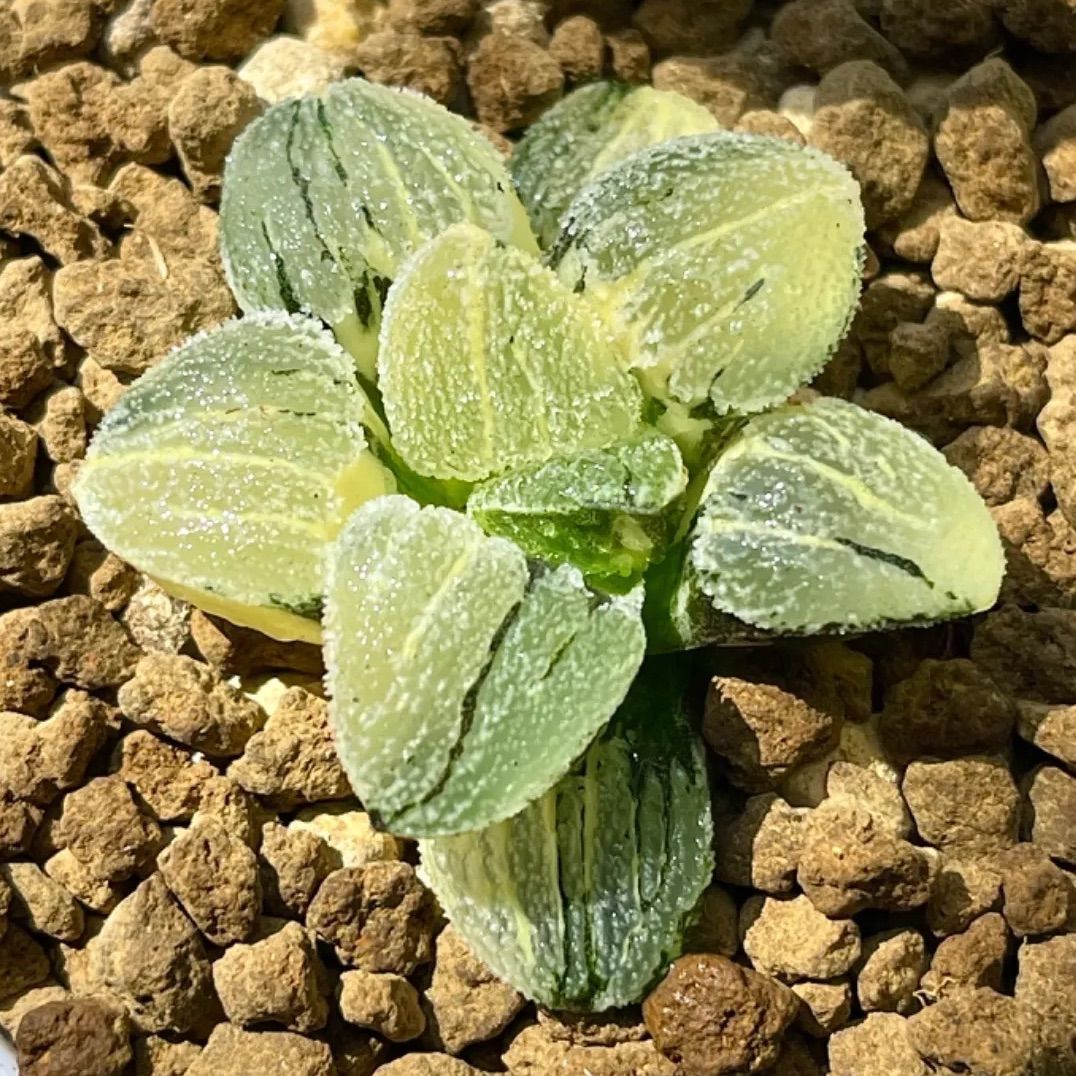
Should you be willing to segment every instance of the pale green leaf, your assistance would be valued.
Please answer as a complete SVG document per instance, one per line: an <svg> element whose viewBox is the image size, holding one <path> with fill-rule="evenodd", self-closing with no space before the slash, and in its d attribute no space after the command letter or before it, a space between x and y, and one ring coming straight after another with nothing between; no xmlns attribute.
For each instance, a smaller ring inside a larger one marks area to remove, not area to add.
<svg viewBox="0 0 1076 1076"><path fill-rule="evenodd" d="M931 622L986 609L996 600L1005 564L993 519L970 483L928 443L895 422L834 398L802 406L788 406L751 420L715 464L707 482L689 548L685 581L676 600L684 613L703 594L720 611L767 632L801 634L829 631L861 631L891 624Z"/></svg>
<svg viewBox="0 0 1076 1076"><path fill-rule="evenodd" d="M645 644L638 597L605 600L588 591L576 569L530 572L524 554L509 541L486 537L472 519L444 508L421 508L403 497L389 497L364 506L350 519L333 552L327 598L328 676L337 749L363 805L392 831L410 835L440 835L480 828L511 815L542 794L571 766L623 699L642 657Z"/></svg>
<svg viewBox="0 0 1076 1076"><path fill-rule="evenodd" d="M632 374L624 369L608 332L590 308L566 290L549 270L524 253L471 226L459 225L447 230L415 256L394 287L385 311L379 363L384 404L393 442L405 462L418 473L429 477L475 481L560 454L601 447L633 432L640 423L641 395Z"/></svg>
<svg viewBox="0 0 1076 1076"><path fill-rule="evenodd" d="M84 521L107 548L205 609L279 637L318 638L326 550L353 507L393 488L392 478L366 448L363 423L366 407L350 358L320 326L310 320L264 313L235 321L193 338L136 382L103 420L73 487Z"/></svg>
<svg viewBox="0 0 1076 1076"><path fill-rule="evenodd" d="M599 1010L636 1002L679 952L684 926L712 874L712 828L704 754L681 708L684 674L677 661L650 660L609 729L590 747L579 766L546 795L509 820L476 833L421 842L422 870L453 924L481 960L528 997L553 1008Z"/></svg>
<svg viewBox="0 0 1076 1076"><path fill-rule="evenodd" d="M709 109L678 93L613 82L596 82L573 91L541 116L526 132L509 161L511 174L541 243L548 246L555 240L563 217L576 194L593 178L636 151L678 136L717 130L720 126Z"/></svg>
<svg viewBox="0 0 1076 1076"><path fill-rule="evenodd" d="M373 375L380 315L388 287L407 257L454 222L473 222L504 241L533 252L537 247L498 151L467 122L424 96L352 79L331 85L323 94L281 102L249 125L234 144L225 169L221 213L222 252L229 280L243 310L273 309L309 312L327 323L358 360L365 375Z"/></svg>
<svg viewBox="0 0 1076 1076"><path fill-rule="evenodd" d="M622 334L645 388L656 397L690 409L706 403L719 414L757 411L784 400L822 368L847 327L857 300L864 224L857 185L848 172L829 157L779 139L719 132L679 138L640 152L597 177L572 204L551 257L565 285L588 296Z"/></svg>

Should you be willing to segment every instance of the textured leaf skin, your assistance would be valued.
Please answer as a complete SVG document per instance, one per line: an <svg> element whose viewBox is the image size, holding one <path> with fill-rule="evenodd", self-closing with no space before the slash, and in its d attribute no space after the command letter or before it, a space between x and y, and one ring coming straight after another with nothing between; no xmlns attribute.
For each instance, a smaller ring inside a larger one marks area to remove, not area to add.
<svg viewBox="0 0 1076 1076"><path fill-rule="evenodd" d="M247 127L234 144L226 165L221 210L221 241L226 273L244 311L271 309L310 312L331 327L370 379L374 374L378 327L387 290L406 257L453 223L472 220L502 240L534 253L536 243L501 159L491 144L465 121L423 96L352 79L333 84L324 94L281 102Z"/></svg>
<svg viewBox="0 0 1076 1076"><path fill-rule="evenodd" d="M565 97L528 129L509 160L509 169L542 246L554 243L563 217L575 196L591 179L637 151L678 136L718 130L719 123L707 109L681 94L614 82L598 82L583 87Z"/></svg>
<svg viewBox="0 0 1076 1076"><path fill-rule="evenodd" d="M712 873L710 802L703 750L681 707L684 678L680 659L650 659L607 731L592 745L578 766L546 795L509 820L476 833L421 842L423 872L453 924L482 961L526 995L551 1008L601 1010L637 1002L680 950L683 929Z"/></svg>
<svg viewBox="0 0 1076 1076"><path fill-rule="evenodd" d="M684 493L688 476L675 442L649 428L630 438L602 449L565 456L491 480L474 489L467 509L487 533L512 538L528 555L555 563L573 563L596 585L620 591L632 587L655 554L659 556L677 521L671 507Z"/></svg>
<svg viewBox="0 0 1076 1076"><path fill-rule="evenodd" d="M688 548L685 575L673 599L682 644L696 644L721 633L751 637L752 628L777 635L864 631L890 625L932 622L988 609L996 600L1004 569L1004 558L993 519L967 479L926 442L897 423L835 398L800 406L790 405L750 420L711 470ZM706 625L704 598L726 617ZM732 631L728 616L749 625L745 632Z"/></svg>
<svg viewBox="0 0 1076 1076"><path fill-rule="evenodd" d="M564 289L554 275L531 257L473 226L460 224L444 232L413 259L394 286L386 308L381 341L381 390L393 442L407 466L427 477L473 481L549 459L554 455L602 447L633 432L641 422L641 392L594 310Z"/></svg>
<svg viewBox="0 0 1076 1076"><path fill-rule="evenodd" d="M679 138L640 152L602 174L578 195L567 214L550 259L567 286L590 297L624 337L630 358L649 394L689 410L703 405L718 414L756 412L782 401L821 369L846 329L857 302L864 226L857 184L843 167L823 154L774 138L718 132Z"/></svg>
<svg viewBox="0 0 1076 1076"><path fill-rule="evenodd" d="M281 638L318 639L326 549L355 505L394 488L392 477L367 451L363 423L366 406L350 357L314 321L280 314L257 314L192 338L132 386L102 422L73 488L85 523L109 549L204 609Z"/></svg>
<svg viewBox="0 0 1076 1076"><path fill-rule="evenodd" d="M586 589L578 570L565 566L531 574L523 553L509 541L486 537L476 523L461 514L394 496L365 505L352 516L334 549L327 588L327 667L337 748L358 796L389 830L406 835L445 835L477 829L512 815L545 792L568 770L620 704L642 659L645 646L639 596L602 600Z"/></svg>

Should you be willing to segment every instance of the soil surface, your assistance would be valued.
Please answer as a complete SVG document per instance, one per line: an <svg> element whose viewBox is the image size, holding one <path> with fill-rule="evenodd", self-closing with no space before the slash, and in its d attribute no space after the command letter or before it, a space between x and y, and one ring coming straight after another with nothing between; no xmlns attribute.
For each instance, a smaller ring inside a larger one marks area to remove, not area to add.
<svg viewBox="0 0 1076 1076"><path fill-rule="evenodd" d="M641 0L8 0L0 3L0 1027L15 1043L26 1076L474 1076L690 1076L766 1072L782 1076L1061 1076L1076 1073L1076 44L1074 0ZM895 417L932 440L974 482L998 521L1010 567L999 608L972 621L869 638L712 655L704 730L718 772L716 874L685 955L639 1009L581 1020L538 1011L481 966L444 922L416 875L414 847L376 831L350 794L330 741L315 649L275 643L206 616L165 594L90 538L67 492L95 425L133 379L189 334L235 313L215 249L221 166L232 139L266 104L353 73L419 89L474 118L502 149L572 86L602 75L678 90L710 108L723 125L818 146L846 163L862 185L871 245L862 304L849 336L813 388Z"/></svg>

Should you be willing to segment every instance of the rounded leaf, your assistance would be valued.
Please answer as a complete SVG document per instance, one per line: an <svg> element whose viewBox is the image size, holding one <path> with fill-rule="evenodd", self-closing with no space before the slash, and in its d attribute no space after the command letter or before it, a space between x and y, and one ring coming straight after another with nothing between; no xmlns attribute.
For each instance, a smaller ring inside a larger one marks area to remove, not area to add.
<svg viewBox="0 0 1076 1076"><path fill-rule="evenodd" d="M857 185L848 172L830 157L779 139L721 132L675 139L637 154L599 176L574 200L550 258L567 286L590 297L624 336L632 364L641 369L642 384L653 396L691 408L707 403L719 414L759 411L783 400L822 368L846 329L857 302L864 225Z"/></svg>

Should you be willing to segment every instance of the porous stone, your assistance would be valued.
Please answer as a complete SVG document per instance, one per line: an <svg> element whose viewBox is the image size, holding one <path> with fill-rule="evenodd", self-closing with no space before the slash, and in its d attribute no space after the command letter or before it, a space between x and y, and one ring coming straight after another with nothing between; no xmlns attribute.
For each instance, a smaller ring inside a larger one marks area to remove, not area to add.
<svg viewBox="0 0 1076 1076"><path fill-rule="evenodd" d="M62 941L75 942L82 934L86 924L82 910L65 888L44 873L37 864L26 862L12 862L0 866L0 876L14 894L10 915L24 922L31 931Z"/></svg>
<svg viewBox="0 0 1076 1076"><path fill-rule="evenodd" d="M977 627L971 644L971 655L978 665L1016 697L1037 701L1065 703L1076 696L1076 612L1058 609L1024 611L1013 605L1007 605L987 616Z"/></svg>
<svg viewBox="0 0 1076 1076"><path fill-rule="evenodd" d="M939 228L939 243L931 267L934 280L940 288L959 292L971 299L986 302L999 302L1015 290L1019 281L1026 235L1021 227L1004 221L967 221L955 215L943 220Z"/></svg>
<svg viewBox="0 0 1076 1076"><path fill-rule="evenodd" d="M250 739L263 725L266 716L259 706L223 680L214 669L182 655L149 654L140 660L132 678L121 687L118 697L120 707L131 721L213 756L231 756L240 754Z"/></svg>
<svg viewBox="0 0 1076 1076"><path fill-rule="evenodd" d="M1021 605L1071 607L1076 604L1076 533L1062 513L1056 510L1045 516L1040 501L1030 498L1018 498L991 511L1001 539L1006 559L1006 572L999 599Z"/></svg>
<svg viewBox="0 0 1076 1076"><path fill-rule="evenodd" d="M16 409L23 407L52 382L53 376L52 364L34 333L21 324L7 322L0 330L0 406Z"/></svg>
<svg viewBox="0 0 1076 1076"><path fill-rule="evenodd" d="M930 895L926 910L928 926L936 936L947 936L964 931L977 917L994 910L1000 910L1002 903L1002 876L997 864L987 859L976 858L964 860L945 855L932 878Z"/></svg>
<svg viewBox="0 0 1076 1076"><path fill-rule="evenodd" d="M492 33L482 39L470 60L467 75L467 82L479 121L502 133L518 130L530 124L561 96L564 76L559 64L545 49L529 40L500 33Z"/></svg>
<svg viewBox="0 0 1076 1076"><path fill-rule="evenodd" d="M882 30L886 37L907 56L920 61L951 61L955 58L977 59L989 51L999 38L990 3L985 0L955 0L950 4L939 5L927 0L881 0L878 11Z"/></svg>
<svg viewBox="0 0 1076 1076"><path fill-rule="evenodd" d="M1008 743L1017 717L1015 705L976 664L963 658L945 661L924 660L910 676L887 691L878 729L886 750L895 761L905 763L924 756L944 758L1001 748Z"/></svg>
<svg viewBox="0 0 1076 1076"><path fill-rule="evenodd" d="M261 877L266 909L272 913L303 918L321 882L342 865L341 857L323 839L312 832L288 827L277 822L267 822L262 831L260 854L262 860Z"/></svg>
<svg viewBox="0 0 1076 1076"><path fill-rule="evenodd" d="M651 57L649 47L643 35L637 30L631 28L614 31L606 36L609 59L609 67L613 76L620 81L631 83L644 83L650 80L651 72Z"/></svg>
<svg viewBox="0 0 1076 1076"><path fill-rule="evenodd" d="M798 145L806 145L806 139L791 121L777 112L766 109L754 109L743 113L736 121L733 128L737 132L782 138Z"/></svg>
<svg viewBox="0 0 1076 1076"><path fill-rule="evenodd" d="M25 412L27 419L33 424L39 435L39 445L48 459L57 464L71 463L84 457L88 442L83 394L77 387L57 383L37 398Z"/></svg>
<svg viewBox="0 0 1076 1076"><path fill-rule="evenodd" d="M390 23L398 29L412 29L422 33L436 36L443 35L459 35L468 30L482 9L481 0L390 0L387 14Z"/></svg>
<svg viewBox="0 0 1076 1076"><path fill-rule="evenodd" d="M780 898L755 895L747 899L741 910L741 937L745 952L757 970L788 982L834 979L848 972L859 958L861 950L860 932L854 921L830 919L816 909L807 897Z"/></svg>
<svg viewBox="0 0 1076 1076"><path fill-rule="evenodd" d="M1065 864L1076 865L1076 778L1059 767L1044 765L1033 771L1026 781L1027 804L1025 826L1031 841L1050 856Z"/></svg>
<svg viewBox="0 0 1076 1076"><path fill-rule="evenodd" d="M13 858L28 853L36 832L42 821L44 812L41 807L0 794L0 860Z"/></svg>
<svg viewBox="0 0 1076 1076"><path fill-rule="evenodd" d="M478 1076L478 1070L461 1060L439 1053L428 1053L416 1054L412 1053L390 1062L379 1069L381 1076ZM524 1074L528 1070L517 1063L514 1070ZM541 1069L530 1069L536 1075Z"/></svg>
<svg viewBox="0 0 1076 1076"><path fill-rule="evenodd" d="M271 669L295 670L309 674L313 679L322 679L324 670L320 647L307 643L274 640L253 630L233 625L219 618L213 618L199 610L193 610L190 619L190 634L198 651L207 662L216 667L226 676L249 676Z"/></svg>
<svg viewBox="0 0 1076 1076"><path fill-rule="evenodd" d="M37 446L37 435L31 426L0 409L0 498L24 498L30 494L33 482L33 472Z"/></svg>
<svg viewBox="0 0 1076 1076"><path fill-rule="evenodd" d="M948 184L936 176L929 167L925 172L912 204L906 212L880 229L878 234L885 246L892 249L894 256L911 263L926 264L933 260L939 243L941 225L956 214L954 199Z"/></svg>
<svg viewBox="0 0 1076 1076"><path fill-rule="evenodd" d="M970 756L948 761L921 760L912 762L906 770L902 790L921 837L935 846L952 853L980 853L1000 850L1015 843L1019 816L1019 794L1008 767L999 759L983 756Z"/></svg>
<svg viewBox="0 0 1076 1076"><path fill-rule="evenodd" d="M209 961L197 930L175 902L161 876L154 875L140 885L113 910L99 932L86 946L90 975L123 1001L136 1029L143 1032L171 1031L185 1034L213 1014L214 999Z"/></svg>
<svg viewBox="0 0 1076 1076"><path fill-rule="evenodd" d="M118 747L116 772L124 779L160 822L188 822L198 807L204 785L218 773L208 761L195 759L191 752L167 743L145 730L138 729L125 736Z"/></svg>
<svg viewBox="0 0 1076 1076"><path fill-rule="evenodd" d="M123 881L146 867L161 846L162 834L157 823L140 810L123 780L116 776L96 778L65 796L56 834L60 847L67 848L98 881Z"/></svg>
<svg viewBox="0 0 1076 1076"><path fill-rule="evenodd" d="M192 612L190 604L178 598L174 598L148 578L144 578L122 611L122 622L130 635L144 652L172 655L179 653L190 641Z"/></svg>
<svg viewBox="0 0 1076 1076"><path fill-rule="evenodd" d="M1006 29L1016 37L1047 53L1070 53L1076 50L1076 11L1069 0L1058 2L1051 0L1000 0L996 6Z"/></svg>
<svg viewBox="0 0 1076 1076"><path fill-rule="evenodd" d="M374 827L368 814L348 804L327 804L301 809L288 825L289 832L307 831L324 840L339 858L341 866L347 868L361 867L372 862L400 860L403 854L402 844L397 838Z"/></svg>
<svg viewBox="0 0 1076 1076"><path fill-rule="evenodd" d="M288 35L280 35L271 38L256 48L238 68L237 75L252 87L259 98L268 104L274 104L292 97L321 92L344 76L347 66L346 60L342 55L330 52L302 39Z"/></svg>
<svg viewBox="0 0 1076 1076"><path fill-rule="evenodd" d="M1059 507L1071 524L1076 524L1076 463L1073 456L1076 451L1076 351L1076 336L1065 338L1048 351L1046 377L1051 395L1037 417L1038 430L1049 451L1050 479Z"/></svg>
<svg viewBox="0 0 1076 1076"><path fill-rule="evenodd" d="M929 154L929 140L922 121L897 84L878 63L862 60L842 64L827 73L818 88L814 117L808 139L809 144L824 151L847 165L859 184L869 230L896 219L909 210L913 204Z"/></svg>
<svg viewBox="0 0 1076 1076"><path fill-rule="evenodd" d="M877 1012L868 1014L865 1020L850 1027L839 1031L829 1040L828 1049L831 1076L909 1076L930 1076L927 1068L911 1041L907 1021L896 1013Z"/></svg>
<svg viewBox="0 0 1076 1076"><path fill-rule="evenodd" d="M683 948L684 953L715 953L730 957L735 955L739 948L738 909L736 902L729 891L718 885L709 885L699 900L695 918L685 933Z"/></svg>
<svg viewBox="0 0 1076 1076"><path fill-rule="evenodd" d="M210 942L222 946L249 940L256 928L261 908L261 898L257 860L251 849L215 818L201 817L162 851L157 861L162 876L187 913Z"/></svg>
<svg viewBox="0 0 1076 1076"><path fill-rule="evenodd" d="M0 591L39 598L49 596L55 592L63 580L73 555L77 530L75 515L59 496L42 496L11 504L0 504Z"/></svg>
<svg viewBox="0 0 1076 1076"><path fill-rule="evenodd" d="M265 725L247 741L242 756L230 765L228 774L247 790L262 797L267 804L279 810L287 811L309 803L348 798L351 794L351 788L334 748L326 701L298 687L288 688Z"/></svg>
<svg viewBox="0 0 1076 1076"><path fill-rule="evenodd" d="M32 937L17 925L10 923L0 937L0 1000L6 1000L44 982L49 974L49 962L45 952Z"/></svg>
<svg viewBox="0 0 1076 1076"><path fill-rule="evenodd" d="M420 1036L426 1025L418 992L404 977L390 973L374 973L355 969L343 973L340 978L339 1007L344 1019L358 1026L372 1030L392 1042L405 1042Z"/></svg>
<svg viewBox="0 0 1076 1076"><path fill-rule="evenodd" d="M10 1039L14 1040L23 1017L38 1007L49 1002L65 1000L71 996L69 991L57 982L47 979L39 985L28 989L23 993L11 997L0 1003L0 1026Z"/></svg>
<svg viewBox="0 0 1076 1076"><path fill-rule="evenodd" d="M61 849L44 862L44 872L57 882L81 904L91 911L106 916L116 905L123 896L121 885L98 879L67 849Z"/></svg>
<svg viewBox="0 0 1076 1076"><path fill-rule="evenodd" d="M1015 984L1016 1000L1033 1011L1042 1024L1045 1039L1057 1048L1059 1054L1071 1050L1072 1037L1076 1034L1076 933L1070 933L1039 941L1024 941L1018 952L1018 972Z"/></svg>
<svg viewBox="0 0 1076 1076"><path fill-rule="evenodd" d="M994 865L1001 875L1003 899L1001 911L1014 934L1020 937L1050 933L1066 928L1076 910L1076 885L1068 875L1056 865L1042 849L1030 843L1020 843L995 858Z"/></svg>
<svg viewBox="0 0 1076 1076"><path fill-rule="evenodd" d="M462 86L462 49L458 41L451 37L429 37L416 33L387 29L371 35L354 50L355 61L367 79L380 84L410 88L446 105L452 104L459 96Z"/></svg>
<svg viewBox="0 0 1076 1076"><path fill-rule="evenodd" d="M237 61L248 53L273 30L282 13L285 0L268 0L252 5L239 0L153 0L152 23L155 33L182 56L194 61L207 60Z"/></svg>
<svg viewBox="0 0 1076 1076"><path fill-rule="evenodd" d="M260 1076L337 1076L328 1044L288 1031L254 1031L244 1030L223 1022L215 1027L204 1048L186 1071L186 1076L220 1076L224 1073L256 1073Z"/></svg>
<svg viewBox="0 0 1076 1076"><path fill-rule="evenodd" d="M1038 499L1044 495L1049 484L1050 471L1049 456L1037 439L1006 427L978 426L966 430L942 450L946 459L969 478L979 494L989 506L999 506L1021 497Z"/></svg>
<svg viewBox="0 0 1076 1076"><path fill-rule="evenodd" d="M798 1001L788 988L717 955L694 955L680 958L642 1005L645 1022L658 1047L669 1059L700 1076L717 1076L728 1073L755 1073L771 1067L778 1058L782 1037L797 1014Z"/></svg>
<svg viewBox="0 0 1076 1076"><path fill-rule="evenodd" d="M655 64L652 73L653 84L656 89L678 93L695 101L709 110L722 126L731 127L745 112L760 109L771 103L758 73L748 59L739 53L730 52L722 55L710 57L686 56L674 56Z"/></svg>
<svg viewBox="0 0 1076 1076"><path fill-rule="evenodd" d="M202 1046L193 1042L183 1041L176 1042L161 1036L149 1035L135 1039L133 1046L135 1072L135 1076L184 1076L202 1050Z"/></svg>
<svg viewBox="0 0 1076 1076"><path fill-rule="evenodd" d="M1076 769L1076 706L1061 706L1021 700L1017 702L1018 712L1017 732L1021 738L1058 759L1071 769Z"/></svg>
<svg viewBox="0 0 1076 1076"><path fill-rule="evenodd" d="M477 1043L489 1041L502 1033L524 1006L524 998L507 983L497 978L472 952L450 925L437 938L435 963L432 981L425 994L428 1003L431 1029L446 1051L454 1055ZM371 1024L366 1025L392 1039L392 1035Z"/></svg>
<svg viewBox="0 0 1076 1076"><path fill-rule="evenodd" d="M915 929L896 929L864 939L861 960L856 978L856 995L860 1008L867 1012L879 1011L905 1014L917 1008L916 995L920 980L929 965L923 936Z"/></svg>
<svg viewBox="0 0 1076 1076"><path fill-rule="evenodd" d="M289 922L267 937L252 944L234 944L213 964L213 980L226 1016L233 1024L245 1026L273 1023L297 1032L308 1033L321 1029L327 1023L329 1008L326 996L327 976L318 958L313 939L301 925Z"/></svg>
<svg viewBox="0 0 1076 1076"><path fill-rule="evenodd" d="M25 1076L57 1076L77 1072L92 1073L96 1076L120 1076L132 1058L127 1016L94 998L72 998L45 1003L29 1012L21 1019L16 1039L20 1071Z"/></svg>
<svg viewBox="0 0 1076 1076"><path fill-rule="evenodd" d="M600 78L603 70L606 46L601 28L595 20L585 15L575 15L561 21L555 27L549 43L549 53L560 65L570 83L580 83Z"/></svg>
<svg viewBox="0 0 1076 1076"><path fill-rule="evenodd" d="M754 887L770 893L787 892L792 888L803 841L803 827L806 811L791 807L775 793L766 793L748 798L742 810L729 814L719 814L715 821L715 878L731 884Z"/></svg>
<svg viewBox="0 0 1076 1076"><path fill-rule="evenodd" d="M437 912L431 894L422 886L410 865L397 862L371 862L360 868L344 868L329 875L319 889L307 912L307 924L335 949L338 959L347 966L374 972L391 972L407 976L433 956L432 935Z"/></svg>
<svg viewBox="0 0 1076 1076"><path fill-rule="evenodd" d="M1048 344L1056 344L1065 336L1076 331L1076 242L1062 241L1054 243L1027 243L1024 248L1021 270L1019 304L1023 325L1031 335Z"/></svg>
<svg viewBox="0 0 1076 1076"><path fill-rule="evenodd" d="M909 837L912 827L911 818L900 792L899 783L889 775L849 761L837 760L830 765L826 778L826 799L823 804L865 811L872 816L875 824L880 830L898 838Z"/></svg>
<svg viewBox="0 0 1076 1076"><path fill-rule="evenodd" d="M962 213L972 221L996 220L1024 224L1039 208L1038 162L1029 141L1035 124L1037 108L1033 93L1004 60L994 57L971 69L948 88L935 136L935 153L945 172Z"/></svg>
<svg viewBox="0 0 1076 1076"><path fill-rule="evenodd" d="M852 993L849 981L827 982L808 982L793 983L790 988L801 1002L797 1020L798 1027L808 1035L815 1038L825 1038L847 1023L852 1011Z"/></svg>
<svg viewBox="0 0 1076 1076"><path fill-rule="evenodd" d="M1003 966L1009 946L1010 936L1004 917L996 913L989 913L973 921L964 932L950 936L943 940L934 954L929 969L923 977L922 988L933 1000L943 997L957 990L984 987L1001 992Z"/></svg>

